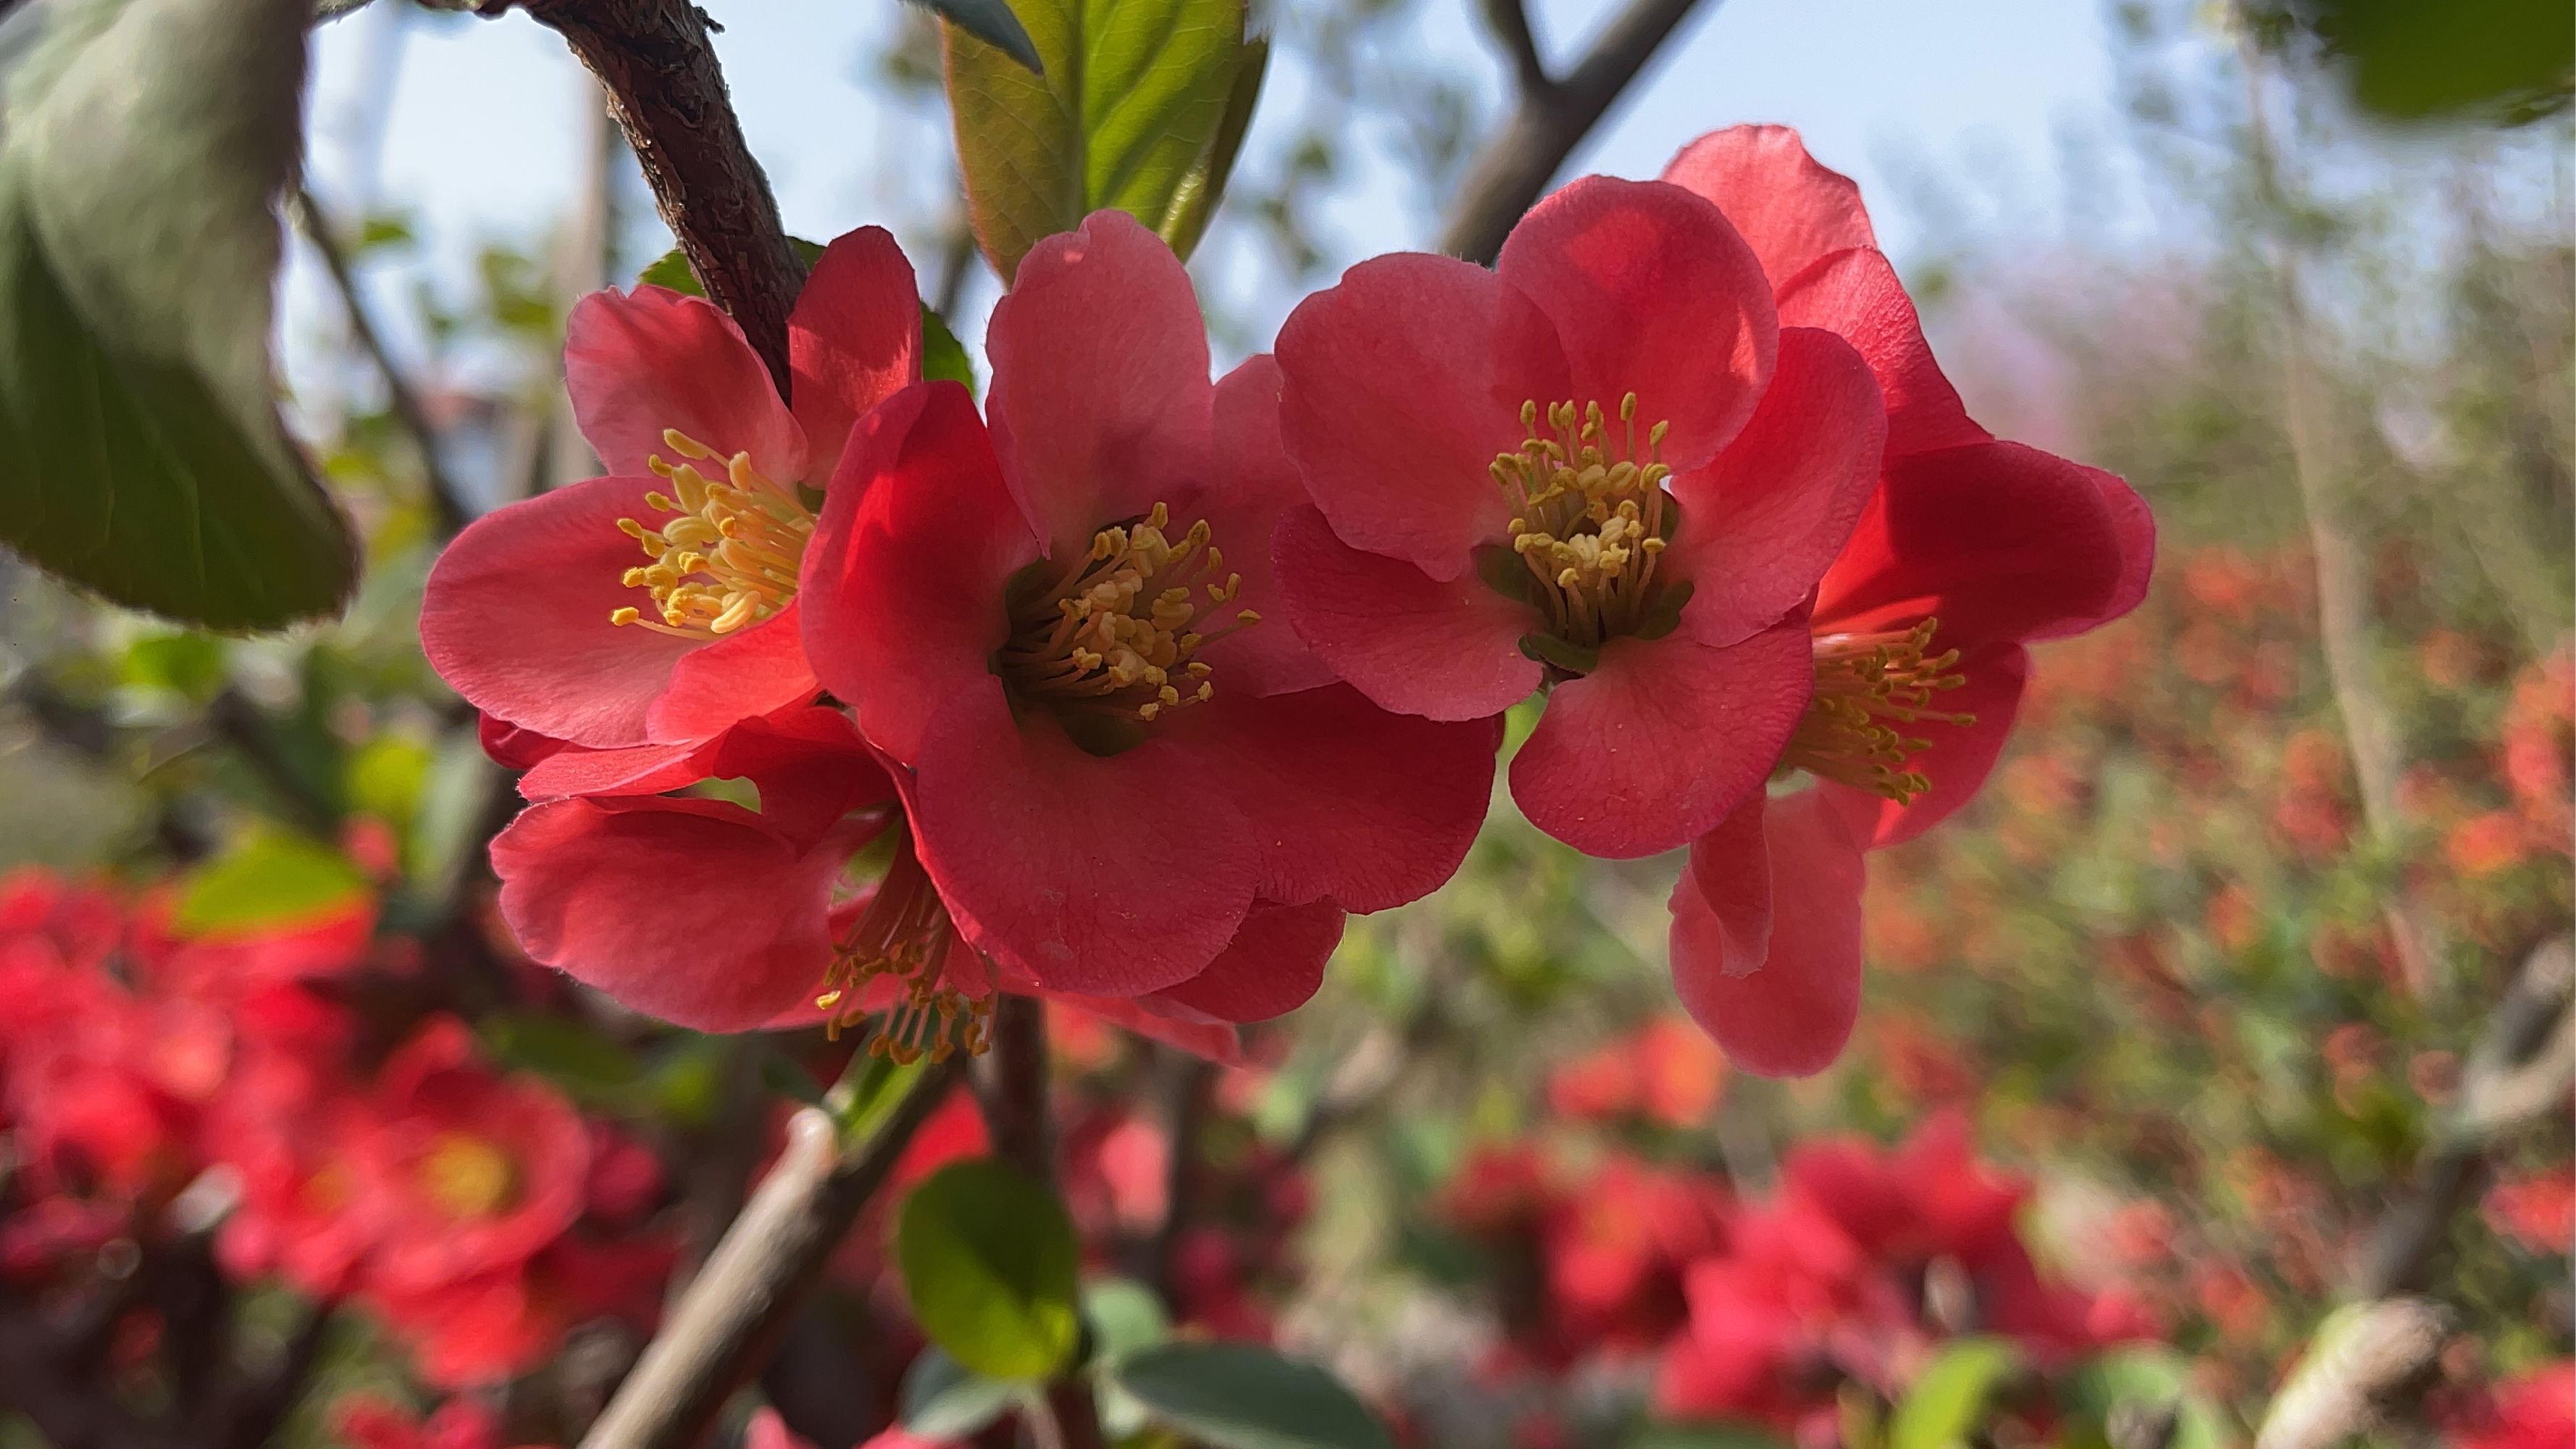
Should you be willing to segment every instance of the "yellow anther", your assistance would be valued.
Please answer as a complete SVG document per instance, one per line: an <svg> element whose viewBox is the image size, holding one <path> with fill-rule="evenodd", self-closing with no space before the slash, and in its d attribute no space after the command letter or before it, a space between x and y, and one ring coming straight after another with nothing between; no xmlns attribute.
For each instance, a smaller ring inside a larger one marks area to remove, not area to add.
<svg viewBox="0 0 2576 1449"><path fill-rule="evenodd" d="M1581 651L1644 628L1662 592L1654 574L1666 541L1669 497L1664 485L1671 471L1654 456L1666 429L1661 422L1648 429L1644 447L1638 445L1636 394L1621 397L1615 411L1622 441L1614 452L1609 417L1598 402L1525 403L1520 413L1527 437L1518 451L1497 456L1489 470L1514 505L1507 536L1530 573L1529 589L1550 633Z"/></svg>
<svg viewBox="0 0 2576 1449"><path fill-rule="evenodd" d="M713 639L770 618L794 595L803 549L816 523L794 487L768 479L753 466L747 452L725 457L723 481L712 481L689 463L674 464L657 455L647 461L651 471L671 484L671 492L649 491L643 501L652 511L680 514L657 531L632 518L618 519L618 528L634 539L653 565L624 572L623 583L651 593L655 623L640 606L612 611L612 623L633 624L689 638ZM663 432L663 443L682 458L702 461L721 457L713 448L674 429Z"/></svg>
<svg viewBox="0 0 2576 1449"><path fill-rule="evenodd" d="M1232 603L1242 587L1240 574L1222 574L1223 557L1205 520L1194 521L1174 539L1169 507L1158 502L1144 517L1096 530L1084 555L1055 579L1022 583L1008 602L1010 637L996 659L999 670L1020 698L1050 705L1070 723L1077 717L1150 723L1170 709L1211 698L1210 667L1191 658L1198 648L1258 619L1247 609L1224 629L1203 634L1193 628L1214 607ZM1200 687L1186 694L1171 682L1183 672Z"/></svg>
<svg viewBox="0 0 2576 1449"><path fill-rule="evenodd" d="M1972 715L1930 708L1933 695L1963 686L1966 677L1954 671L1959 652L1929 653L1938 619L1929 618L1907 631L1818 637L1814 642L1815 693L1783 756L1782 771L1798 769L1905 804L1931 787L1927 776L1905 766L1932 741L1910 736L1897 726L1930 723L1964 726L1975 723Z"/></svg>

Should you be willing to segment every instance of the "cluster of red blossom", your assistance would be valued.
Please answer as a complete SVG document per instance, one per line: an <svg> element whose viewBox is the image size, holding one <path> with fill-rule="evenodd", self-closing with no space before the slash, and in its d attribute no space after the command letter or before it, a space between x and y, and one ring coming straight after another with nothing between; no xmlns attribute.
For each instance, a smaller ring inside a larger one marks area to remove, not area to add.
<svg viewBox="0 0 2576 1449"><path fill-rule="evenodd" d="M990 395L923 380L912 270L882 230L852 232L821 254L789 324L789 377L775 379L719 309L656 286L590 297L572 315L566 370L578 420L610 475L499 510L459 535L430 578L421 631L430 662L487 717L487 743L534 803L493 846L504 913L531 954L660 1017L714 1031L885 1013L873 1040L896 1057L978 1048L997 991L1056 996L1201 1045L1308 999L1347 917L1417 899L1453 873L1488 809L1503 712L1539 692L1548 704L1509 770L1518 806L1550 835L1602 858L1691 850L1673 899L1672 966L1683 1006L1746 1067L1775 1075L1818 1071L1842 1049L1860 1005L1862 852L1916 835L1973 795L1999 752L2028 674L2027 643L2086 631L2138 602L2153 558L2153 521L2119 479L1992 436L1966 417L1848 180L1814 163L1793 132L1748 126L1703 137L1652 182L1583 177L1524 217L1491 270L1427 254L1376 258L1298 307L1277 345L1212 384L1203 318L1183 266L1152 232L1112 211L1032 249L989 321ZM706 787L748 779L758 808Z"/></svg>
<svg viewBox="0 0 2576 1449"><path fill-rule="evenodd" d="M217 1264L236 1282L276 1278L315 1299L365 1307L407 1346L422 1378L449 1387L505 1380L550 1358L573 1323L600 1316L651 1320L673 1248L644 1224L663 1196L660 1170L649 1153L582 1115L544 1083L492 1070L461 1021L434 1014L385 1042L337 989L377 966L368 908L290 930L196 940L172 932L166 894L136 902L30 871L0 884L0 1120L10 1169L0 1183L0 1285L32 1302L83 1283L94 1265L211 1232ZM141 1308L120 1335L147 1346L158 1331Z"/></svg>
<svg viewBox="0 0 2576 1449"><path fill-rule="evenodd" d="M2042 1275L2016 1230L2029 1185L1975 1159L1962 1117L1944 1113L1889 1153L1858 1139L1823 1139L1800 1145L1780 1167L1778 1189L1767 1201L1741 1201L1718 1176L1613 1153L1577 1163L1529 1146L1486 1150L1470 1160L1444 1198L1451 1223L1529 1269L1496 1276L1525 1290L1503 1306L1509 1341L1489 1367L1498 1378L1555 1377L1604 1356L1647 1357L1653 1364L1655 1409L1666 1419L1760 1422L1809 1445L1838 1443L1843 1390L1853 1383L1893 1402L1945 1339L1971 1332L2008 1336L2041 1369L2067 1366L2085 1352L2122 1340L2159 1338L2162 1327L2115 1287L2093 1294Z"/></svg>

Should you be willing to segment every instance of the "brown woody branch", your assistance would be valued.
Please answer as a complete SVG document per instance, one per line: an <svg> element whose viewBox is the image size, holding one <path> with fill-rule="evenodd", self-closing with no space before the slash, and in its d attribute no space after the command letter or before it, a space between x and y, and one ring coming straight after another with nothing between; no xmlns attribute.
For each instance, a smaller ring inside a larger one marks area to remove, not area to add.
<svg viewBox="0 0 2576 1449"><path fill-rule="evenodd" d="M978 1092L994 1154L1053 1190L1057 1181L1055 1142L1048 1102L1047 1046L1043 1003L1033 998L1004 994L997 1003L987 1075ZM1045 1414L1031 1417L1027 1426L1041 1449L1101 1449L1104 1442L1093 1392L1081 1378L1069 1374L1050 1381L1045 1390Z"/></svg>
<svg viewBox="0 0 2576 1449"><path fill-rule="evenodd" d="M1490 266L1514 223L1534 204L1571 151L1586 137L1686 18L1701 0L1634 0L1612 20L1580 63L1561 79L1551 78L1540 59L1521 0L1486 0L1487 16L1513 58L1521 92L1516 112L1476 156L1439 246L1445 253Z"/></svg>
<svg viewBox="0 0 2576 1449"><path fill-rule="evenodd" d="M786 324L805 273L787 240L766 175L748 150L709 37L709 20L686 0L520 0L529 15L562 34L578 56L598 76L666 220L708 296L733 317L768 368L783 398L791 391Z"/></svg>
<svg viewBox="0 0 2576 1449"><path fill-rule="evenodd" d="M786 1149L707 1260L615 1396L581 1441L581 1449L683 1449L698 1442L732 1393L756 1374L775 1349L829 1256L885 1179L916 1130L945 1096L960 1066L955 1060L926 1067L882 1128L862 1148L844 1144L829 1114L805 1108L790 1121Z"/></svg>

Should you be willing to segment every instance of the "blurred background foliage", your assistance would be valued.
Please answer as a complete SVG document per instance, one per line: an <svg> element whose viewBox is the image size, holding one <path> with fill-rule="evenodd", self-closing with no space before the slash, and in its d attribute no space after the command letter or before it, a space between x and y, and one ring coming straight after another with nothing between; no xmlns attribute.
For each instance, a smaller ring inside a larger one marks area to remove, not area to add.
<svg viewBox="0 0 2576 1449"><path fill-rule="evenodd" d="M2218 1441L2250 1440L2295 1358L2336 1302L2419 1288L2451 1313L2440 1390L2460 1395L2570 1353L2568 1043L2556 1037L2519 1077L2498 1062L2496 1013L2543 982L2569 925L2576 590L2576 301L2563 4L2448 6L2285 0L2230 22L2181 4L2118 7L2119 154L2068 156L2072 194L2091 165L2139 168L2164 200L2151 244L2029 243L1964 226L1974 184L1927 169L1905 198L1933 238L1909 276L1948 371L1988 427L2123 473L2156 508L2164 546L2149 604L2095 637L2045 648L2013 748L1976 806L1873 869L1868 1004L1854 1051L1822 1078L1775 1085L1685 1061L1661 1098L1595 1090L1671 1012L1661 928L1675 861L1591 862L1538 835L1502 797L1465 871L1434 898L1354 925L1320 998L1253 1042L1254 1067L1216 1073L1076 1023L1059 1024L1074 1208L1098 1263L1148 1281L1193 1322L1290 1344L1331 1361L1424 1443L1622 1443L1652 1414L1655 1349L1612 1344L1565 1362L1514 1349L1531 1315L1569 1312L1457 1207L1492 1151L1540 1143L1598 1192L1613 1162L1764 1200L1801 1144L1845 1132L1888 1143L1956 1111L1984 1157L2034 1181L2021 1232L2050 1274L2134 1304L2164 1339ZM417 437L363 339L343 328L291 416L366 538L367 580L345 619L278 637L216 638L96 606L0 557L0 860L136 890L172 878L182 926L246 928L372 898L381 935L419 953L403 1009L458 1012L495 1068L525 1069L655 1145L670 1183L661 1207L685 1253L751 1166L708 1146L777 1105L761 1083L834 1064L820 1041L755 1047L674 1033L526 972L492 924L481 846L514 804L466 709L422 663L413 631L421 579L446 530L425 450L467 514L589 469L562 411L557 348L568 300L659 255L606 129L596 177L541 253L489 249L470 306L418 296ZM1257 134L1199 263L1222 344L1251 351L1267 302L1324 281L1327 218L1393 158L1427 236L1488 124L1456 60L1405 43L1428 0L1280 6L1273 40L1313 77ZM635 1334L602 1327L501 1399L512 1436L562 1433ZM344 1316L298 1434L353 1438L318 1407L359 1386L422 1405L403 1345ZM861 1263L829 1305L847 1372L890 1404L908 1343ZM929 301L953 313L981 266L955 214L892 219L947 244L917 259ZM938 108L936 34L913 22L862 74ZM403 216L330 220L358 272L411 244ZM2077 1428L1998 1415L1973 1428L1979 1445L2067 1439ZM1834 1411L1853 1449L1891 1409L1883 1383ZM2437 1231L2392 1259L2391 1234L2430 1201ZM1156 1239L1184 1197L1203 1230L1190 1246ZM2499 1119L2506 1085L2539 1094Z"/></svg>

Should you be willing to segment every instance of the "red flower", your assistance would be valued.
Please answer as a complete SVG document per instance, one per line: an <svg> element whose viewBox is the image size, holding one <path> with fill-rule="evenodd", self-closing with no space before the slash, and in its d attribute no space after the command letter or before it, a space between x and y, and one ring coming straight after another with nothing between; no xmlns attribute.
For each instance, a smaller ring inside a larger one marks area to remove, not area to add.
<svg viewBox="0 0 2576 1449"><path fill-rule="evenodd" d="M809 492L829 478L855 418L919 374L919 306L910 267L885 231L869 227L839 238L816 263L788 324L795 399L792 411L734 323L711 303L650 285L586 297L569 319L565 372L577 419L609 474L495 510L463 531L432 568L422 609L422 641L431 664L470 701L507 724L589 747L702 743L735 721L811 698L817 686L799 644L795 617L798 562L814 524Z"/></svg>
<svg viewBox="0 0 2576 1449"><path fill-rule="evenodd" d="M463 1397L449 1399L424 1421L377 1395L362 1392L346 1395L333 1404L329 1415L333 1437L355 1449L498 1449L502 1442L499 1416L489 1408Z"/></svg>
<svg viewBox="0 0 2576 1449"><path fill-rule="evenodd" d="M1312 993L1347 910L1377 911L1427 893L1460 861L1487 803L1496 723L1442 724L1387 715L1341 684L1274 620L1264 543L1297 489L1275 437L1276 369L1257 358L1212 387L1203 324L1186 273L1163 243L1121 213L1103 212L1032 251L991 321L990 433L958 386L926 383L891 398L855 432L808 556L805 645L827 687L854 706L860 730L895 770L924 887L858 956L860 968L979 995L986 956L1005 978L1099 998L1153 997L1208 1019L1257 1020L1291 1009Z"/></svg>
<svg viewBox="0 0 2576 1449"><path fill-rule="evenodd" d="M894 789L841 713L796 705L737 725L679 756L651 746L607 751L564 750L538 763L522 781L523 792L548 798L524 811L491 845L502 914L528 954L653 1015L702 1031L737 1031L759 1027L815 997L833 955L833 888L852 852L886 827L886 806ZM726 800L663 794L711 778L748 778L760 792L758 811Z"/></svg>
<svg viewBox="0 0 2576 1449"><path fill-rule="evenodd" d="M1809 623L1815 696L1777 763L1815 776L1815 789L1777 800L1760 791L1697 842L1673 900L1672 966L1684 1004L1744 1067L1770 1075L1807 1075L1831 1063L1848 1037L1860 1004L1862 852L1916 836L1974 795L2000 753L2029 671L2025 643L2081 633L2129 611L2143 597L2153 556L2154 524L2143 503L2117 477L1990 436L1970 420L1927 348L1913 307L1875 241L1853 183L1815 163L1785 127L1736 127L1694 141L1666 170L1665 179L1713 201L1737 222L1775 288L1782 327L1821 329L1849 340L1876 376L1887 404L1884 467L1866 510L1823 576Z"/></svg>
<svg viewBox="0 0 2576 1449"><path fill-rule="evenodd" d="M1315 505L1286 512L1274 547L1292 620L1317 654L1383 707L1436 719L1481 719L1547 686L1550 705L1511 767L1512 793L1533 823L1589 854L1626 858L1676 848L1708 831L1763 785L1812 692L1803 606L1869 497L1885 422L1877 384L1849 342L1813 327L1781 327L1758 256L1721 211L1674 185L1586 177L1541 202L1514 229L1493 272L1453 259L1409 254L1371 259L1298 307L1281 331L1282 433Z"/></svg>
<svg viewBox="0 0 2576 1449"><path fill-rule="evenodd" d="M2561 1449L2576 1438L2576 1361L2562 1360L2542 1365L2494 1387L2492 1411L2482 1424L2449 1435L2454 1449Z"/></svg>

